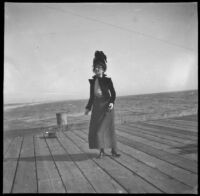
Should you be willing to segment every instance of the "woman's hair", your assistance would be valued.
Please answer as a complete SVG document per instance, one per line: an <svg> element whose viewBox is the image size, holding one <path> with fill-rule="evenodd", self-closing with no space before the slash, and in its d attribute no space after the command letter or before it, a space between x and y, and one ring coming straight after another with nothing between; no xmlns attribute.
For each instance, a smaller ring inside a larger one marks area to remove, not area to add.
<svg viewBox="0 0 200 196"><path fill-rule="evenodd" d="M107 68L107 63L106 65L107 61L107 58L105 54L104 55L103 51L95 51L94 57L93 60L93 71L94 71L96 66L99 65L103 67L104 72L105 72Z"/></svg>

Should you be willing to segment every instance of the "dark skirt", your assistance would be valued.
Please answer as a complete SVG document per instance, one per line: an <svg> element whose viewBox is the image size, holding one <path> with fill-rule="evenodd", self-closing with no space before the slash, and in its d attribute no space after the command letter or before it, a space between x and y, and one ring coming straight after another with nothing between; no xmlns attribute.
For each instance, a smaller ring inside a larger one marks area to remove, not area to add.
<svg viewBox="0 0 200 196"><path fill-rule="evenodd" d="M114 107L109 113L108 109L109 101L102 97L103 98L95 98L94 101L91 116L89 128L89 136L88 134L89 148L91 149L110 148L117 150L116 149L116 138L114 120Z"/></svg>

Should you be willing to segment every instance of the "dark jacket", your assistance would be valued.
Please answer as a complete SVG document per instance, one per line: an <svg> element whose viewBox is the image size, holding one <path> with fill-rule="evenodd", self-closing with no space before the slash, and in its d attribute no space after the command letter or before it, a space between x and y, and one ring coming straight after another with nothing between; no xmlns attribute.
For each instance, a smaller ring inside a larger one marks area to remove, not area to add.
<svg viewBox="0 0 200 196"><path fill-rule="evenodd" d="M116 94L111 78L106 77L105 73L102 78L99 78L99 84L104 98L105 97L108 101L109 99L109 103L113 103L114 104L116 98ZM95 75L94 77L93 75L93 79L89 79L90 85L90 96L87 106L86 104L86 109L92 110L91 109L93 104L94 98L94 88L95 80L97 76Z"/></svg>

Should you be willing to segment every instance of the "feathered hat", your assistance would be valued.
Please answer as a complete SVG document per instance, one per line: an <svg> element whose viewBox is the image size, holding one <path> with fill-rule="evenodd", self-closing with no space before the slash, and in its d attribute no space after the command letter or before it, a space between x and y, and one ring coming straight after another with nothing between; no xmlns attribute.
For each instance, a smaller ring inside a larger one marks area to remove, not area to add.
<svg viewBox="0 0 200 196"><path fill-rule="evenodd" d="M93 71L97 65L101 65L103 68L105 72L107 68L107 63L106 65L107 61L107 58L105 54L104 55L103 51L95 51L94 57L93 60Z"/></svg>

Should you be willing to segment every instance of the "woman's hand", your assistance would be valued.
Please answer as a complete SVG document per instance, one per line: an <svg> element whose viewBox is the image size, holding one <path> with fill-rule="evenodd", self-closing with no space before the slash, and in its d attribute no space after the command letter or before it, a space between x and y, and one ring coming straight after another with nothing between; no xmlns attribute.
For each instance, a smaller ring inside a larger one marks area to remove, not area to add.
<svg viewBox="0 0 200 196"><path fill-rule="evenodd" d="M85 110L84 114L87 115L89 114L90 110L89 109L85 109Z"/></svg>
<svg viewBox="0 0 200 196"><path fill-rule="evenodd" d="M113 109L114 105L113 103L110 103L108 109L110 111Z"/></svg>

